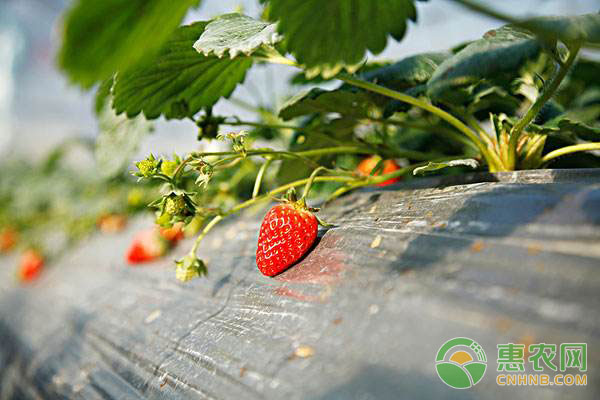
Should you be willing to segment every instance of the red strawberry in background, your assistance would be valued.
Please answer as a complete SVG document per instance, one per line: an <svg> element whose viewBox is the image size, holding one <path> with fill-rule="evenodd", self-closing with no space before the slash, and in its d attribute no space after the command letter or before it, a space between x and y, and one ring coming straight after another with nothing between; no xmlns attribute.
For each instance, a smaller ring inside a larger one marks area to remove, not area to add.
<svg viewBox="0 0 600 400"><path fill-rule="evenodd" d="M256 262L259 270L266 276L274 276L288 268L306 254L316 240L318 228L318 221L311 209L307 207L303 199L296 201L289 201L275 206L270 209L264 218L260 229L256 257Z"/></svg>
<svg viewBox="0 0 600 400"><path fill-rule="evenodd" d="M360 175L365 176L370 176L371 172L377 165L380 162L381 158L377 156L372 156L361 161L357 167L357 171ZM384 160L383 163L383 168L381 172L384 174L390 173L400 169L400 166L393 160ZM376 185L380 187L389 185L398 182L402 178L398 177L396 178L392 178L380 183ZM380 175L380 172L378 172L373 175L376 176Z"/></svg>
<svg viewBox="0 0 600 400"><path fill-rule="evenodd" d="M125 215L115 214L106 214L99 217L97 221L97 225L101 232L110 234L115 233L122 231L125 227L127 222L127 218Z"/></svg>
<svg viewBox="0 0 600 400"><path fill-rule="evenodd" d="M36 279L40 274L44 265L44 260L42 256L37 250L29 249L24 252L21 256L18 273L18 277L21 282L30 282Z"/></svg>
<svg viewBox="0 0 600 400"><path fill-rule="evenodd" d="M153 228L139 232L134 238L129 249L128 250L126 255L127 261L131 264L137 264L151 261L164 255L168 249L168 243L160 234L158 230Z"/></svg>
<svg viewBox="0 0 600 400"><path fill-rule="evenodd" d="M172 227L168 228L160 228L160 233L161 237L173 244L175 244L184 237L183 226L184 228L184 222L177 222Z"/></svg>
<svg viewBox="0 0 600 400"><path fill-rule="evenodd" d="M7 252L11 250L15 245L18 239L18 233L11 228L4 228L0 233L0 253Z"/></svg>

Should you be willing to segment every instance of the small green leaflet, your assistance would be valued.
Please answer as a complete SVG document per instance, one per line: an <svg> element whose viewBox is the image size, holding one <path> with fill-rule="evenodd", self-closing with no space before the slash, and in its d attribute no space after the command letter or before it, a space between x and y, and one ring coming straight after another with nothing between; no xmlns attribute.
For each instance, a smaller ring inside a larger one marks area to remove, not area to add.
<svg viewBox="0 0 600 400"><path fill-rule="evenodd" d="M162 115L168 118L182 119L195 115L204 107L211 107L222 97L228 97L239 83L243 82L246 72L251 67L253 60L249 57L237 57L232 59L201 55L192 46L204 31L207 22L197 22L190 25L179 27L165 44L157 56L142 66L119 75L113 89L114 100L113 105L118 114L125 112L130 118L143 112L147 119L154 119Z"/></svg>
<svg viewBox="0 0 600 400"><path fill-rule="evenodd" d="M473 159L462 159L458 160L454 160L442 162L430 162L426 165L421 167L415 168L413 171L413 175L424 174L422 173L433 171L450 167L461 166L466 166L474 169L478 168L479 164L477 160Z"/></svg>
<svg viewBox="0 0 600 400"><path fill-rule="evenodd" d="M58 56L60 65L68 74L72 80L85 88L89 88L96 83L108 78L118 71L124 71L156 52L165 42L181 22L190 7L197 6L201 0L77 0L66 15L65 22L63 43Z"/></svg>
<svg viewBox="0 0 600 400"><path fill-rule="evenodd" d="M359 1L337 0L269 0L269 17L274 21L278 21L277 31L285 37L286 47L306 69L308 78L321 74L325 78L334 76L343 69L353 72L357 70L367 51L378 54L385 48L388 36L400 41L406 32L407 20L416 21L416 11L413 0L363 0Z"/></svg>
<svg viewBox="0 0 600 400"><path fill-rule="evenodd" d="M537 57L541 50L541 46L534 35L510 25L495 30L489 31L483 38L471 43L454 55L443 62L437 69L428 83L427 93L432 99L439 100L446 97L451 97L454 89L471 85L485 79L493 81L505 73L514 74L527 60Z"/></svg>
<svg viewBox="0 0 600 400"><path fill-rule="evenodd" d="M240 53L249 56L256 50L262 46L271 46L281 40L281 37L276 33L276 25L253 19L247 16L236 13L223 15L211 21L206 27L199 39L195 42L193 47L200 53L206 56L215 55L222 58L228 52L231 59Z"/></svg>
<svg viewBox="0 0 600 400"><path fill-rule="evenodd" d="M107 102L99 116L99 134L96 141L95 155L98 166L97 170L101 173L101 175L108 178L113 177L122 172L135 154L142 139L153 129L152 124L145 120L144 116L140 115L133 119L129 119L124 115L117 116Z"/></svg>

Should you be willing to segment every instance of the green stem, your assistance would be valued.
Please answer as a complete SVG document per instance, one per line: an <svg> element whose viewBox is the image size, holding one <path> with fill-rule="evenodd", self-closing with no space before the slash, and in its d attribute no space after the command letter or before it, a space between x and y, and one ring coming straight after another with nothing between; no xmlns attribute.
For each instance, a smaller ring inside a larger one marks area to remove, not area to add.
<svg viewBox="0 0 600 400"><path fill-rule="evenodd" d="M263 61L272 63L277 64L287 65L289 66L300 67L300 65L294 61L289 59L284 56L277 54L278 55L273 55L266 57L254 56L253 58Z"/></svg>
<svg viewBox="0 0 600 400"><path fill-rule="evenodd" d="M223 125L238 126L248 126L263 127L277 129L289 129L301 132L310 132L318 134L334 143L341 143L341 142L321 133L318 129L310 128L304 128L292 125L276 124L268 124L256 122L244 121L237 121L235 122L224 122ZM395 149L387 155L394 157L407 158L417 160L426 160L431 159L431 154L405 149ZM359 151L348 151L351 153L372 154L376 154L380 152L378 149L372 148L353 146L352 149L362 149ZM376 119L369 119L370 121L384 123L388 123L401 126L407 126L400 121ZM474 145L462 136L458 136L465 142L472 146ZM340 145L347 149L351 147ZM452 130L450 133L455 134Z"/></svg>
<svg viewBox="0 0 600 400"><path fill-rule="evenodd" d="M233 122L222 122L221 125L234 126L249 126L262 128L283 129L298 130L302 130L302 128L293 125L279 124L270 124L258 122L246 121L235 121Z"/></svg>
<svg viewBox="0 0 600 400"><path fill-rule="evenodd" d="M311 174L305 185L303 193L300 199L301 202L305 202L306 199L308 195L316 177L320 172L327 170L325 167L321 166L321 167L316 168Z"/></svg>
<svg viewBox="0 0 600 400"><path fill-rule="evenodd" d="M253 198L257 197L262 183L263 178L265 173L272 161L272 159L268 158L267 158L258 171L253 190L252 197Z"/></svg>
<svg viewBox="0 0 600 400"><path fill-rule="evenodd" d="M357 146L338 146L334 147L329 147L295 152L270 150L262 149L248 150L246 156L274 156L303 158L322 155L350 153L357 154L375 154L376 150L369 149ZM230 151L228 152L201 152L195 153L187 159L182 162L182 163L191 161L194 157L215 156L219 156L234 155L238 153Z"/></svg>
<svg viewBox="0 0 600 400"><path fill-rule="evenodd" d="M463 118L468 125L479 134L479 136L488 146L492 145L491 140L489 136L472 114L463 109L459 111L463 116Z"/></svg>
<svg viewBox="0 0 600 400"><path fill-rule="evenodd" d="M268 200L277 194L284 193L289 189L293 187L298 187L304 185L308 182L309 178L304 178L281 186L253 199L248 200L239 204L228 211L225 215L230 215L243 209L249 207L262 201ZM348 182L357 181L357 178L349 176L323 176L319 177L315 177L314 182ZM386 175L386 176L394 174L394 173Z"/></svg>
<svg viewBox="0 0 600 400"><path fill-rule="evenodd" d="M217 215L204 227L202 231L196 239L190 251L190 254L195 256L198 248L202 240L214 226L224 218L225 217L221 215Z"/></svg>
<svg viewBox="0 0 600 400"><path fill-rule="evenodd" d="M502 169L503 164L495 149L496 148L492 139L488 134L481 126L474 116L465 110L463 113L465 121L478 133L480 138L484 141L488 148L490 156L493 160L496 170Z"/></svg>
<svg viewBox="0 0 600 400"><path fill-rule="evenodd" d="M488 150L475 133L471 129L458 119L445 111L431 104L419 99L403 93L372 83L343 74L336 77L339 79L351 85L365 89L415 106L432 113L449 123L469 138L477 147L492 171L494 167L493 159L490 155Z"/></svg>
<svg viewBox="0 0 600 400"><path fill-rule="evenodd" d="M430 124L421 124L413 122L397 120L392 118L386 120L389 124L407 128L418 129L436 134L441 134L458 142L469 147L474 150L478 151L477 146L471 141L463 135L457 133L453 130L448 127ZM376 118L374 121L378 121Z"/></svg>
<svg viewBox="0 0 600 400"><path fill-rule="evenodd" d="M565 63L561 64L557 73L550 84L544 89L542 93L531 106L524 116L515 124L510 133L508 157L507 166L509 170L514 170L516 166L517 150L519 139L523 131L527 126L536 116L544 105L554 94L574 62L581 45L577 44L569 48L569 55Z"/></svg>
<svg viewBox="0 0 600 400"><path fill-rule="evenodd" d="M542 164L546 163L556 158L564 155L583 151L600 150L600 143L586 143L568 146L552 151L544 156L541 160Z"/></svg>
<svg viewBox="0 0 600 400"><path fill-rule="evenodd" d="M324 130L319 129L316 127L301 127L293 125L279 124L273 124L257 122L247 121L243 121L239 120L234 122L223 122L222 125L235 126L249 126L263 128L268 128L284 130L293 130L299 132L304 132L314 134L325 140L337 145L344 145L344 142L336 139L332 137Z"/></svg>
<svg viewBox="0 0 600 400"><path fill-rule="evenodd" d="M376 154L378 150L355 146L337 146L331 147L295 152L268 150L248 150L246 156L264 156L275 157L279 159L284 158L299 158L318 169L318 164L308 158L309 157L332 154ZM227 152L199 152L192 154L182 161L175 171L173 177L175 180L183 171L185 166L195 158L207 156L239 156L237 152L229 151ZM236 157L230 157L229 160Z"/></svg>

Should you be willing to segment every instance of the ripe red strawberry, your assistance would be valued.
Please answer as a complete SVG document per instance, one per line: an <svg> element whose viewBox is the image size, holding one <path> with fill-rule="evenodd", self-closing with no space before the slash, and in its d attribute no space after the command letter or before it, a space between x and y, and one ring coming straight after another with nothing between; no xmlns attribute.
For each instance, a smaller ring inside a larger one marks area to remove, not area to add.
<svg viewBox="0 0 600 400"><path fill-rule="evenodd" d="M42 270L44 264L44 260L41 254L35 250L29 249L24 252L21 257L19 267L18 273L18 277L21 282L28 282L32 281L37 278L40 274Z"/></svg>
<svg viewBox="0 0 600 400"><path fill-rule="evenodd" d="M168 244L166 240L161 237L159 231L156 229L150 229L139 232L134 238L128 251L126 256L127 260L130 264L135 264L148 262L160 257L165 254L168 248Z"/></svg>
<svg viewBox="0 0 600 400"><path fill-rule="evenodd" d="M357 168L358 174L365 176L369 176L372 170L376 167L379 162L381 158L377 156L372 156L365 159L360 162ZM385 174L391 173L401 168L398 166L394 160L385 160L383 163L383 168L381 172ZM380 183L376 185L380 187L389 185L397 182L402 179L398 176L397 178L392 178ZM378 172L373 175L376 176L380 175L380 172Z"/></svg>
<svg viewBox="0 0 600 400"><path fill-rule="evenodd" d="M257 267L265 276L273 276L279 274L300 259L311 247L316 240L318 228L318 220L305 203L301 200L297 202L289 202L272 207L264 218L260 229L256 259Z"/></svg>

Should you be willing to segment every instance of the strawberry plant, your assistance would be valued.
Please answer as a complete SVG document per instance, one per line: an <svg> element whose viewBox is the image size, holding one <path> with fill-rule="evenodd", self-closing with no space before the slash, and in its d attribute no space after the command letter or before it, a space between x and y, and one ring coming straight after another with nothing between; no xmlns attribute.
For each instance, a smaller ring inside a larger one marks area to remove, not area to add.
<svg viewBox="0 0 600 400"><path fill-rule="evenodd" d="M410 21L417 22L417 9L413 0L346 1L342 0L261 0L264 8L259 18L233 13L180 26L187 9L199 5L199 0L172 2L164 0L77 0L65 18L64 40L58 61L73 82L86 89L96 87L96 110L100 118L143 124L158 117L192 121L201 146L210 141L223 141L228 147L222 151L190 149L190 153L168 157L151 155L136 163L139 180L161 182L161 196L149 204L156 214L156 223L165 229L179 222L200 233L188 255L176 262L178 279L187 280L206 273L206 266L197 254L199 243L217 223L227 217L305 184L302 199L274 207L267 215L260 232L257 256L258 267L268 276L281 271L302 256L313 245L317 225L306 203L307 198L333 199L353 189L376 184L390 184L401 178L451 167L484 169L493 172L547 167L600 167L597 153L587 151L600 150L599 63L580 56L581 49L597 49L600 44L600 14L526 18L503 14L471 0L455 0L468 10L508 22L506 26L486 32L482 37L443 52L418 54L391 62L367 60L367 53L380 54L390 38L402 41ZM246 121L235 115L214 115L213 106L243 84L247 71L266 63L282 64L299 70L290 83L301 90L280 107L256 106L233 101L256 112L256 120ZM301 221L284 234L278 222L288 218ZM288 234L298 238L298 250L292 251ZM247 130L235 133L228 127L243 127ZM277 248L265 243L274 240L279 243Z"/></svg>
<svg viewBox="0 0 600 400"><path fill-rule="evenodd" d="M68 157L73 151L90 158L95 147L88 141L68 141L56 147L45 159L38 162L12 158L3 160L1 167L3 172L0 176L0 254L19 249L21 257L16 276L23 282L34 280L52 261L59 257L70 247L97 230L106 233L114 233L122 230L129 216L146 211L146 204L160 193L154 185L137 184L125 174L127 170L117 164L118 152L111 151L112 158L107 167L102 164L104 157L100 142L96 147L97 162L86 168L69 166Z"/></svg>

